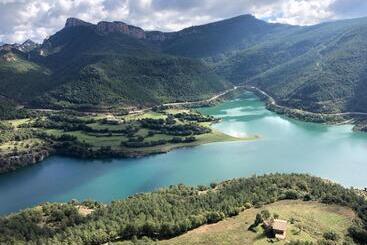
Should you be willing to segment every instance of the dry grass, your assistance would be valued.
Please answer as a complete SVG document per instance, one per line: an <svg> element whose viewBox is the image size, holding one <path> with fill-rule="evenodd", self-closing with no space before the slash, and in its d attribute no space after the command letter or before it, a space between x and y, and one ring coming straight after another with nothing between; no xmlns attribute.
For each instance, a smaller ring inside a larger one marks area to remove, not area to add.
<svg viewBox="0 0 367 245"><path fill-rule="evenodd" d="M162 244L178 245L195 244L205 245L226 244L269 244L270 240L263 234L263 229L260 227L257 228L256 232L248 231L248 228L253 222L257 213L264 209L269 210L272 214L277 213L281 219L292 221L288 226L286 241L278 241L277 244L285 244L291 240L313 241L314 242L322 238L323 233L329 231L333 231L337 233L344 239L348 228L356 217L354 212L351 209L334 205L326 205L315 202L289 201L282 201L266 206L261 209L255 209L253 208L246 210L236 217L230 218L215 224L205 225L198 228L178 237L168 240L159 242Z"/></svg>

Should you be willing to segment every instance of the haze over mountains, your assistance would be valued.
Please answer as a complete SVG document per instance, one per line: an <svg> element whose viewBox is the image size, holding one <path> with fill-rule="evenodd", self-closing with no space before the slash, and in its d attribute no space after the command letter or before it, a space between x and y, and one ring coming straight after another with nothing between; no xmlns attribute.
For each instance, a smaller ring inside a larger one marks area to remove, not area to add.
<svg viewBox="0 0 367 245"><path fill-rule="evenodd" d="M280 104L316 112L367 111L367 40L367 18L340 21L305 27L268 23L257 19L249 14L205 25L192 27L176 32L167 33L156 31L145 31L141 28L129 25L122 22L101 22L95 25L73 18L68 19L64 28L39 45L28 50L6 49L0 50L0 94L7 98L29 106L62 108L69 107L96 107L120 104L126 106L146 106L166 102L196 100L207 98L236 84L254 84L275 97Z"/></svg>

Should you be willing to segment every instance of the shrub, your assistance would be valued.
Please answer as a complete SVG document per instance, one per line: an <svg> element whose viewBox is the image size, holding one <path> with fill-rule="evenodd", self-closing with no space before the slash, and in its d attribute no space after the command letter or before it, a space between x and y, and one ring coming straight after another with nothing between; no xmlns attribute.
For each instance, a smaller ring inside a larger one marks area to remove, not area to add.
<svg viewBox="0 0 367 245"><path fill-rule="evenodd" d="M323 235L323 237L327 240L338 241L340 238L340 236L336 233L333 231L327 231L329 232L325 232Z"/></svg>

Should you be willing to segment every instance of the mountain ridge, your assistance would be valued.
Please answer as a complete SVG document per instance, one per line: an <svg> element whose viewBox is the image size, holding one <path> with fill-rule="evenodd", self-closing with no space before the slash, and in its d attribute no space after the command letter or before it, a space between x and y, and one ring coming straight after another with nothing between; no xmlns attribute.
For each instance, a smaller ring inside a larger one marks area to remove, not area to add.
<svg viewBox="0 0 367 245"><path fill-rule="evenodd" d="M367 45L364 38L367 32L367 18L361 18L323 23L311 26L295 26L265 22L250 15L242 15L236 17L202 25L190 27L174 32L146 31L142 28L119 21L109 22L103 21L93 24L74 18L68 18L65 27L44 41L42 45L21 55L5 54L5 60L12 61L14 57L21 61L23 67L33 67L30 72L39 69L36 85L29 82L22 82L20 73L16 74L16 78L12 83L0 80L0 88L7 89L6 95L18 94L16 98L24 98L38 86L42 88L38 96L27 96L36 98L26 102L37 106L66 107L81 104L115 104L143 106L168 102L202 99L234 85L245 83L259 87L275 98L281 105L316 112L366 111L367 100L364 95L367 87L365 79L366 70L362 64L367 64L365 56ZM138 94L144 95L147 99L136 99ZM169 81L181 81L172 83L174 89L169 88ZM22 92L24 84L29 84L26 90ZM173 70L162 69L166 65ZM9 69L10 63L2 64ZM3 69L4 75L10 70ZM208 91L207 95L199 87ZM31 76L24 77L25 81ZM16 84L16 88L11 85Z"/></svg>

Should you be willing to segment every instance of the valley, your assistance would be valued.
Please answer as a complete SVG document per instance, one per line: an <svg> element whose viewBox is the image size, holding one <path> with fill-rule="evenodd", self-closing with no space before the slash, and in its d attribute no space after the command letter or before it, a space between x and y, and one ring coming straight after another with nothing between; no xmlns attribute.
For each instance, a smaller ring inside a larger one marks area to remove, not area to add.
<svg viewBox="0 0 367 245"><path fill-rule="evenodd" d="M81 159L83 151L77 157L52 156L38 164L0 175L0 191L4 200L0 208L0 213L5 214L48 201L57 202L66 202L72 199L85 200L92 199L106 203L138 193L151 191L177 183L192 185L207 184L233 178L279 172L284 173L308 173L335 181L349 187L364 189L367 169L365 150L367 146L365 133L353 132L353 125L332 125L304 122L279 115L266 109L266 105L252 93L247 92L238 97L211 107L197 108L200 113L220 121L211 125L212 134L195 135L196 141L191 143L182 143L183 148L163 154L156 154L145 157L133 158L115 158L94 156L93 159ZM94 151L99 151L101 146L107 146L112 138L116 149L122 149L121 143L125 137L114 131L110 139L107 133L98 132L104 136L97 137L76 131L62 133L75 135L95 147ZM88 125L97 128L121 129L125 124L113 125L96 122ZM128 148L129 151L145 151L159 148L164 150L175 144L169 143L164 145L141 148ZM155 136L145 137L140 144L162 137L170 140L175 136L156 134ZM139 120L142 115L134 115L116 116L120 118L126 117ZM155 112L144 115L151 118L163 116ZM168 114L173 114L177 109L170 109ZM203 144L213 139L216 143ZM67 155L72 155L74 151L69 151ZM53 131L48 128L41 131ZM202 126L208 126L203 121ZM187 148L192 144L197 146ZM59 133L64 130L56 129Z"/></svg>
<svg viewBox="0 0 367 245"><path fill-rule="evenodd" d="M341 20L331 19L323 24L293 25L258 19L253 15L247 14L169 32L149 30L119 21L88 22L74 17L68 18L62 27L38 44L29 39L22 43L0 44L0 244L112 244L121 245L144 244L233 244L348 245L367 244L367 133L367 17Z"/></svg>

